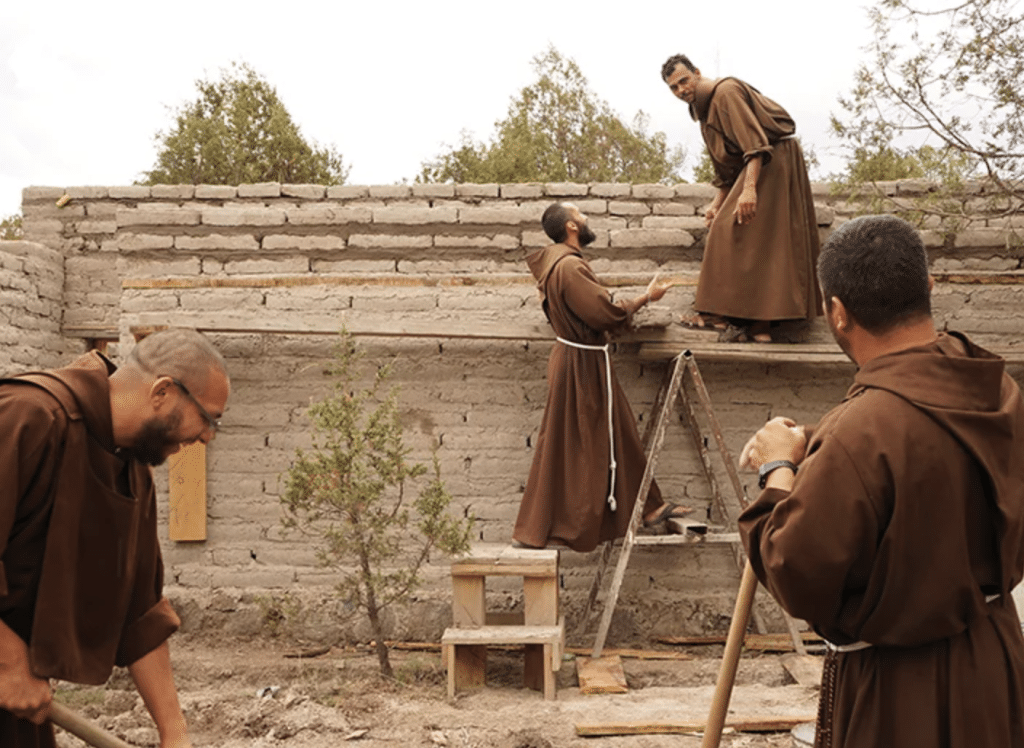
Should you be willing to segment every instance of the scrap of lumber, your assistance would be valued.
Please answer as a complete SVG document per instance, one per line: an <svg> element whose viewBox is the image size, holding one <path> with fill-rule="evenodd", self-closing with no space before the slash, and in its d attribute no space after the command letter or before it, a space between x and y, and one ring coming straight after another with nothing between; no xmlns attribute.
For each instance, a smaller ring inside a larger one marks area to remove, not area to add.
<svg viewBox="0 0 1024 748"><path fill-rule="evenodd" d="M584 737L654 734L677 734L703 732L706 725L706 719L665 722L577 723L575 727L577 735ZM726 727L743 732L785 732L802 723L812 722L817 718L813 713L796 716L747 717L734 717L726 719Z"/></svg>
<svg viewBox="0 0 1024 748"><path fill-rule="evenodd" d="M777 652L794 651L793 643L789 634L748 634L744 637L744 649ZM668 644L697 646L704 645L726 644L726 635L712 635L710 636L668 636L658 637L657 641ZM805 644L823 644L824 640L814 632L801 632L801 638Z"/></svg>
<svg viewBox="0 0 1024 748"><path fill-rule="evenodd" d="M620 649L605 647L602 654L617 655L623 658L645 660L671 660L676 661L691 660L693 656L684 652L632 649ZM396 642L386 642L390 649L405 651L439 651L441 644L436 642ZM566 647L564 651L579 656L590 656L593 648L587 647ZM489 645L490 648L515 650L521 648L521 645Z"/></svg>
<svg viewBox="0 0 1024 748"><path fill-rule="evenodd" d="M580 693L585 695L602 694L616 694L627 693L629 689L622 666L621 657L606 654L596 659L585 657L578 657L576 662Z"/></svg>

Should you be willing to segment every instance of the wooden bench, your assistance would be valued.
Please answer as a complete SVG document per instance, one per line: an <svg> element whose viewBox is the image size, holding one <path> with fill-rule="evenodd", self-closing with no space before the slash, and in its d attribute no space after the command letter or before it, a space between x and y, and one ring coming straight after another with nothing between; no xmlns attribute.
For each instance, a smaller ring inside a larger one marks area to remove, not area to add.
<svg viewBox="0 0 1024 748"><path fill-rule="evenodd" d="M485 685L487 647L499 645L523 645L525 650L524 685L544 692L545 699L552 700L556 697L555 674L560 669L564 638L564 620L559 614L558 550L517 548L510 545L481 544L473 547L469 554L453 561L451 567L453 591L453 626L445 630L442 640L442 661L448 672L448 696L452 699L458 691ZM486 577L520 577L523 581L523 613L513 614L486 611Z"/></svg>

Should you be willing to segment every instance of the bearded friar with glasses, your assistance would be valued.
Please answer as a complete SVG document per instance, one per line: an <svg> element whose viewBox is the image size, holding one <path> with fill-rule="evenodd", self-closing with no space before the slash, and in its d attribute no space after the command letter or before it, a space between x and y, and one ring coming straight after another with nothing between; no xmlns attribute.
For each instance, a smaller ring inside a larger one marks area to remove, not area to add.
<svg viewBox="0 0 1024 748"><path fill-rule="evenodd" d="M94 685L105 683L115 666L127 667L158 729L161 748L189 748L191 744L173 680L167 641L180 621L162 593L163 569L157 533L157 513L152 469L187 444L213 440L231 388L223 359L203 335L187 328L156 332L137 343L120 368L94 350L65 367L0 380L0 744L8 748L56 746L48 715L52 697L51 679Z"/></svg>

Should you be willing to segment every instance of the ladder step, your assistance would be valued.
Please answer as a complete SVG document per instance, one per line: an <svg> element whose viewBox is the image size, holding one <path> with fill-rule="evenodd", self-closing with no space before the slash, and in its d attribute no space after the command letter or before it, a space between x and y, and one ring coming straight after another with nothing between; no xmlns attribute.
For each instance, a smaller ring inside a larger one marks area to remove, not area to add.
<svg viewBox="0 0 1024 748"><path fill-rule="evenodd" d="M665 546L688 545L723 544L733 544L741 542L739 532L721 533L709 533L703 535L692 533L661 535L637 535L634 540L634 545Z"/></svg>

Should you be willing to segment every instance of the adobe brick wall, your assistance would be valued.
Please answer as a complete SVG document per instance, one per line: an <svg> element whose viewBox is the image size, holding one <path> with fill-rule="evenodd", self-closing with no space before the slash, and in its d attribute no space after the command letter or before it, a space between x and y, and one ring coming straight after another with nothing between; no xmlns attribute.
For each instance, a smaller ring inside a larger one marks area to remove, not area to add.
<svg viewBox="0 0 1024 748"><path fill-rule="evenodd" d="M522 260L528 250L548 243L538 226L541 211L554 199L570 199L589 215L599 239L586 251L598 273L614 279L615 293L638 294L655 271L693 278L698 270L705 232L701 215L715 191L707 185L574 184L321 186L264 184L233 186L30 187L24 191L24 233L53 264L63 257L63 297L52 317L65 335L64 361L80 349L84 338L118 337L124 350L131 346L133 325L187 323L199 319L234 320L237 329L275 326L287 332L236 332L211 334L229 362L234 387L223 430L208 451L209 539L201 544L164 543L168 583L192 625L256 626L265 600L286 594L303 598L307 636L338 636L328 596L333 577L318 566L308 539L282 533L279 521L280 478L297 447L310 444L304 409L328 390L323 371L332 336L296 333L299 329L338 330L345 324L526 325L542 323L533 282ZM529 467L546 394L547 341L359 338L370 365L393 360L410 447L416 459L427 459L434 444L458 513L473 513L480 541L508 540ZM726 628L738 575L728 548L637 549L619 605L611 640L625 641L632 632L689 633ZM813 422L844 395L853 370L850 365L701 364L727 440L735 455L751 432L775 414ZM951 277L935 290L936 319L994 344L1020 344L1024 327L1024 283L979 284ZM1024 252L1011 227L979 213L976 221L954 234L924 231L935 272L991 272L1012 278L1024 271ZM678 425L670 432L657 474L668 497L706 512L710 497L691 439ZM444 623L449 585L444 560L431 567L421 602L395 619L396 636L435 639ZM639 420L646 421L665 367L620 350L614 364ZM597 557L567 552L563 554L563 600L570 618L580 610ZM817 215L822 236L854 214L860 205L816 184ZM674 288L661 304L679 310L692 302L693 285ZM886 185L893 195L924 195L929 185L911 182ZM516 590L505 585L491 592L499 603L514 604ZM162 507L167 476L159 470ZM54 202L65 193L72 199L61 209ZM981 201L973 185L964 199Z"/></svg>

